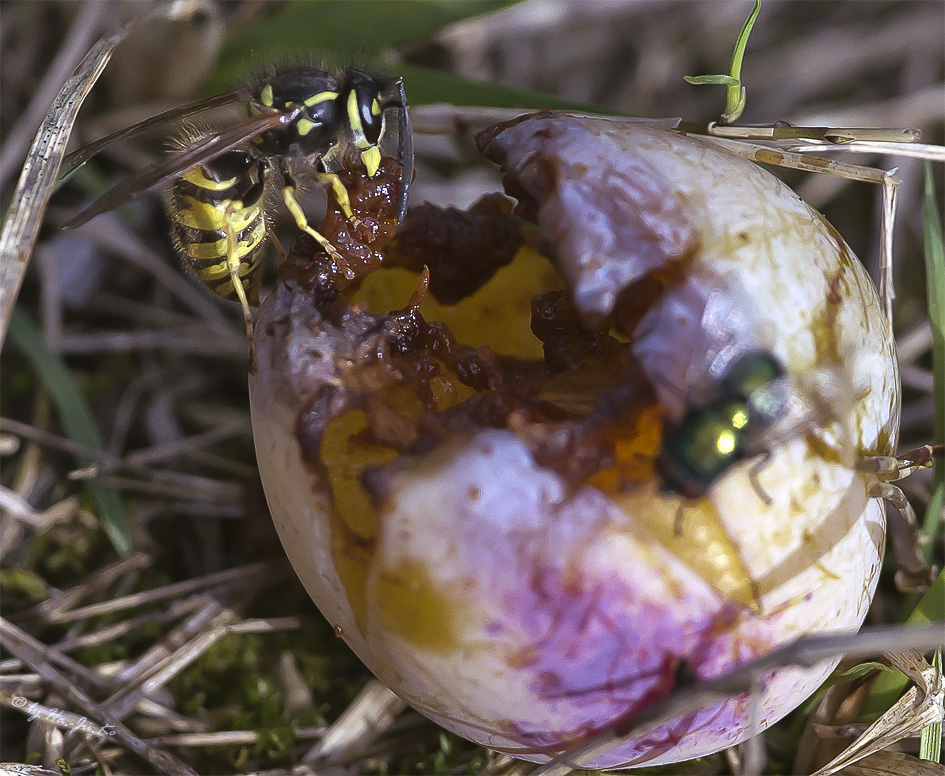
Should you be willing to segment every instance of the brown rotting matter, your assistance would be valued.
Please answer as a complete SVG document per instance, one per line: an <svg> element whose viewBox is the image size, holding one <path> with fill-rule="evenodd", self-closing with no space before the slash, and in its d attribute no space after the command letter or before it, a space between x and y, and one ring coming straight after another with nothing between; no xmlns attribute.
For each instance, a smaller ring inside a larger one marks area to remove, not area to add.
<svg viewBox="0 0 945 776"><path fill-rule="evenodd" d="M312 295L325 323L353 338L337 356L342 386L318 391L297 419L297 436L310 467L321 458L321 435L334 419L354 410L363 411L367 426L350 438L351 450L381 446L402 455L420 455L486 428L509 429L527 444L540 464L561 473L575 488L605 469L614 488L632 487L647 467L625 467L627 441L615 429L635 433L639 418L652 413L657 399L634 363L626 342L611 333L611 326L627 322L612 320L593 330L583 323L567 290L537 294L531 301L531 332L541 342L544 360L523 360L459 342L445 322L427 320L419 309L427 291L442 305L455 305L480 290L501 268L512 262L522 245L522 222L513 215L510 201L502 195L487 195L467 211L424 204L410 211L392 241L397 199L397 164L385 158L380 174L370 179L354 170L340 172L361 228L352 224L334 205L319 230L336 245L357 276L351 282L336 272L330 259L308 236L300 238L279 271L283 283L300 285ZM417 288L404 308L373 314L349 299L363 277L393 267L419 274ZM375 506L382 502L387 490L383 466L366 465L360 480ZM655 288L644 295L651 304L660 292ZM643 311L635 311L627 317L637 319ZM652 456L649 447L638 456Z"/></svg>
<svg viewBox="0 0 945 776"><path fill-rule="evenodd" d="M337 172L350 196L352 210L360 223L354 223L348 219L329 191L326 217L318 230L338 250L357 279L365 276L379 267L384 258L384 250L392 238L397 227L396 213L401 182L402 166L391 157L383 157L377 174L369 179L360 170L345 168ZM323 248L309 235L301 235L280 266L279 279L285 283L295 283L311 293L318 307L331 302L351 282L341 274Z"/></svg>
<svg viewBox="0 0 945 776"><path fill-rule="evenodd" d="M510 264L522 243L521 221L512 214L513 203L501 194L490 194L481 198L469 209L464 211L452 207L444 209L425 203L409 210L387 252L386 265L403 267L419 272L425 266L429 267L431 277L430 292L442 304L453 304L477 291L502 267Z"/></svg>

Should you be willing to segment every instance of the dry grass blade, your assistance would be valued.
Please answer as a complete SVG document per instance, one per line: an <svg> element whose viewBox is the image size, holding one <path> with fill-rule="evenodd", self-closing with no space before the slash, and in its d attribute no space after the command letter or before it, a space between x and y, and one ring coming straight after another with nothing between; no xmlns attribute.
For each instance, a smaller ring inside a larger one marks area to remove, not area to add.
<svg viewBox="0 0 945 776"><path fill-rule="evenodd" d="M945 164L945 147L931 144L878 141L868 141L864 140L842 145L809 145L787 146L788 150L798 153L821 153L834 151L870 154L883 154L922 159Z"/></svg>
<svg viewBox="0 0 945 776"><path fill-rule="evenodd" d="M153 201L102 216L77 232L40 234L34 269L19 290L70 123L99 69L94 61L113 38L103 38L64 91L65 66L83 32L77 4L5 3L1 25L3 173L10 182L41 117L36 108L61 93L38 137L0 241L0 344L13 301L42 326L50 350L63 356L104 438L101 450L68 439L25 361L11 348L4 353L1 419L0 546L4 615L37 643L0 654L0 698L18 696L53 711L57 705L101 723L93 708L115 714L136 739L85 737L34 719L3 703L0 759L45 765L0 765L0 774L62 775L52 764L60 754L76 774L160 772L129 752L169 751L194 772L273 775L437 773L525 776L537 766L462 741L413 715L388 724L399 702L375 686L375 709L357 694L368 677L283 567L268 562L281 554L258 482L246 400L244 340L234 312L213 299L176 265ZM901 450L929 443L937 393L941 328L929 323L921 255L919 158L936 161L933 185L942 195L942 6L922 0L764 3L745 61L746 126L714 129L744 153L849 176L808 175L783 167L774 171L831 221L878 280L889 261L889 166L900 165L896 227L896 320L904 397ZM520 111L459 105L480 99L480 90L425 90L424 68L450 62L451 77L497 82L635 116L682 116L703 128L720 110L719 92L685 85L681 74L714 71L728 59L734 35L751 5L743 1L578 3L532 0L455 25L386 58L394 73L403 61L410 101L431 100L411 110L418 149L418 175L411 197L461 205L498 188L496 173L472 162L471 135ZM264 35L264 23L324 4L195 1L161 4L159 16L187 8L210 9L207 18L188 26L152 19L115 53L76 126L89 139L239 82L257 65L279 64L284 35ZM899 696L899 688L863 723L856 722L866 692L894 674L873 672L831 685L824 695L837 701L797 739L803 711L753 743L766 749L769 772L809 774L832 758ZM76 477L105 477L121 488L136 555L119 562L100 531L101 509L75 509ZM153 160L158 132L115 146L59 191L50 216L95 193L98 176ZM879 752L846 767L845 774L943 776L941 768L897 752ZM677 766L673 772L713 775L750 771L755 753L744 747L727 761L722 755ZM904 601L884 568L869 621L879 624L902 620ZM741 692L752 683L747 674L715 687L687 686L676 702L702 704L708 692ZM920 518L934 484L926 470L905 483ZM378 18L364 13L365 4L328 4L357 9L356 37L370 36ZM667 131L678 128L682 118L624 119ZM564 773L577 755L571 761L540 767L537 773ZM920 126L924 141L886 128ZM85 275L99 277L82 295L73 292ZM84 13L102 14L105 4L88 0ZM626 719L617 734L648 722ZM314 58L332 53L306 43ZM9 145L15 128L26 142Z"/></svg>
<svg viewBox="0 0 945 776"><path fill-rule="evenodd" d="M887 335L890 339L894 338L893 317L893 303L895 299L895 289L893 277L894 256L893 251L893 239L895 223L898 187L902 180L897 178L894 169L885 173L882 184L883 188L880 246L881 265L880 270L880 295L884 303Z"/></svg>
<svg viewBox="0 0 945 776"><path fill-rule="evenodd" d="M307 763L328 762L337 761L350 753L351 748L360 748L370 744L371 740L392 724L394 717L406 707L406 703L399 698L378 681L372 681L362 691L341 716L326 732L318 744L309 751L302 760Z"/></svg>
<svg viewBox="0 0 945 776"><path fill-rule="evenodd" d="M255 584L261 576L272 575L272 567L268 564L253 564L246 566L227 570L146 591L75 609L44 611L38 608L21 615L24 621L37 619L50 623L58 623L73 622L104 614L112 613L154 602L186 595L196 591L228 584L239 586L247 586Z"/></svg>
<svg viewBox="0 0 945 776"><path fill-rule="evenodd" d="M615 721L611 728L533 771L533 776L563 776L610 749L621 739L630 735L638 736L671 719L695 712L712 703L732 695L751 692L759 678L767 671L784 666L812 666L823 660L840 655L862 657L894 651L906 644L917 650L926 651L941 645L942 628L938 626L921 628L891 627L848 635L811 637L783 647L716 679L697 682L648 707L645 711L628 719Z"/></svg>
<svg viewBox="0 0 945 776"><path fill-rule="evenodd" d="M424 135L439 136L454 134L470 136L481 130L498 123L514 119L522 114L522 109L472 106L449 103L436 103L417 106L411 109L411 124L415 135ZM652 118L640 118L620 116L607 116L610 120L661 129L674 129L682 122L680 117Z"/></svg>
<svg viewBox="0 0 945 776"><path fill-rule="evenodd" d="M5 418L0 418L0 429L53 448L79 456L95 460L103 457L102 451L75 441L16 420Z"/></svg>
<svg viewBox="0 0 945 776"><path fill-rule="evenodd" d="M36 511L31 506L20 494L0 486L0 507L7 511L13 517L29 525L37 531L44 531L57 522L70 520L79 507L78 498L71 497L58 503L46 510ZM0 552L0 557L4 553Z"/></svg>
<svg viewBox="0 0 945 776"><path fill-rule="evenodd" d="M192 598L174 603L168 610L144 614L90 632L82 635L69 637L54 646L64 652L105 644L133 632L147 625L168 623L180 617L198 606L200 599Z"/></svg>
<svg viewBox="0 0 945 776"><path fill-rule="evenodd" d="M28 765L16 763L0 763L0 776L63 776L60 772L34 765Z"/></svg>
<svg viewBox="0 0 945 776"><path fill-rule="evenodd" d="M93 671L62 654L60 650L44 646L12 624L0 621L0 642L16 656L16 663L34 666L38 672L37 681L27 681L28 677L5 677L4 685L14 688L0 692L0 702L20 711L26 710L36 718L52 720L55 727L87 734L86 727L100 728L90 723L82 723L82 716L25 700L22 694L30 687L37 691L40 683L52 684L57 695L80 707L86 716L111 727L113 735L164 772L188 774L194 772L152 742L144 742L120 724L132 713L151 717L180 731L204 733L204 725L181 716L171 708L154 702L151 697L229 633L267 633L299 627L298 618L253 619L238 623L237 614L207 593L199 593L172 606L170 614L188 616L162 640L120 671ZM259 564L254 568L242 568L207 576L197 588L212 586L218 594L246 598L245 587L259 582L258 572L266 572L266 566ZM117 608L106 606L105 611L93 605L66 614L67 619L78 611L80 620L108 611L117 612L131 605L161 600L180 587L166 586L153 595L126 596ZM99 590L125 574L146 565L139 555L108 568L105 584L97 585ZM104 701L96 702L53 665L59 666L93 691L112 693ZM65 592L58 603L74 603L90 593L91 585L85 584ZM59 610L53 607L42 612L55 618ZM74 638L63 643L75 647L82 640ZM94 752L91 742L86 737L82 743ZM268 581L279 579L278 575L267 574ZM13 661L6 661L5 669L14 668ZM212 743L217 746L229 743L223 740ZM191 590L195 585L189 584L183 590Z"/></svg>
<svg viewBox="0 0 945 776"><path fill-rule="evenodd" d="M749 161L780 166L813 173L834 175L856 181L884 184L887 176L887 171L865 166L836 161L816 156L800 154L779 149L777 150L762 145L706 136L714 143Z"/></svg>
<svg viewBox="0 0 945 776"><path fill-rule="evenodd" d="M129 676L123 676L124 684L123 688L103 702L102 707L116 718L121 719L128 715L143 698L149 696L162 687L182 670L196 659L227 633L226 625L237 617L232 611L220 611L207 621L204 629L165 658L146 671L134 672Z"/></svg>
<svg viewBox="0 0 945 776"><path fill-rule="evenodd" d="M219 619L223 622L229 622L232 618L223 612L223 605L208 595L195 595L190 601L196 605L196 611L161 640L144 653L140 658L122 671L118 677L120 683L127 685L109 701L114 702L135 689L127 684L138 682L155 673L159 666L163 664L190 641L208 630L215 619Z"/></svg>
<svg viewBox="0 0 945 776"><path fill-rule="evenodd" d="M45 658L50 667L57 667L77 681L90 688L103 689L109 686L110 682L107 678L72 658L64 654L56 648L45 646ZM24 664L21 658L20 665Z"/></svg>
<svg viewBox="0 0 945 776"><path fill-rule="evenodd" d="M813 776L830 776L871 755L884 751L891 745L909 736L917 736L924 726L942 720L943 699L945 701L945 681L940 673L917 653L890 652L889 656L894 665L913 680L917 686L910 688L883 716L870 726L855 742L836 758L816 772Z"/></svg>
<svg viewBox="0 0 945 776"><path fill-rule="evenodd" d="M114 50L136 24L160 16L168 18L185 18L195 12L196 4L178 1L155 9L148 14L97 41L69 79L64 84L38 132L26 160L0 235L0 350L3 345L15 301L33 250L46 207L51 196L74 122L82 103L109 61Z"/></svg>
<svg viewBox="0 0 945 776"><path fill-rule="evenodd" d="M906 774L910 776L943 776L945 772L945 766L895 751L876 752L852 765L846 767L842 772L844 776L902 776Z"/></svg>
<svg viewBox="0 0 945 776"><path fill-rule="evenodd" d="M5 189L8 179L20 164L29 144L30 137L34 134L55 94L58 85L64 82L80 58L87 50L105 20L105 5L97 2L84 2L80 12L70 30L67 43L61 48L43 80L43 88L34 94L28 108L17 120L16 124L6 135L0 155L0 189Z"/></svg>
<svg viewBox="0 0 945 776"><path fill-rule="evenodd" d="M62 612L74 606L84 598L102 592L118 579L127 574L147 568L150 564L151 558L144 553L139 552L131 556L99 569L95 575L88 581L57 593L38 606L37 614L46 620L50 620Z"/></svg>
<svg viewBox="0 0 945 776"><path fill-rule="evenodd" d="M162 736L150 739L151 743L164 746L168 745L190 747L214 747L251 744L257 744L262 738L260 732L245 730L240 731L224 731L212 733L196 733ZM296 738L303 740L322 737L326 729L322 727L314 728L298 728L292 731Z"/></svg>
<svg viewBox="0 0 945 776"><path fill-rule="evenodd" d="M136 735L93 699L74 685L64 674L52 667L47 657L49 648L6 620L0 619L0 643L11 652L33 668L62 695L85 711L103 726L109 726L114 730L116 740L122 742L128 749L171 776L196 776L195 772L172 754L151 745Z"/></svg>

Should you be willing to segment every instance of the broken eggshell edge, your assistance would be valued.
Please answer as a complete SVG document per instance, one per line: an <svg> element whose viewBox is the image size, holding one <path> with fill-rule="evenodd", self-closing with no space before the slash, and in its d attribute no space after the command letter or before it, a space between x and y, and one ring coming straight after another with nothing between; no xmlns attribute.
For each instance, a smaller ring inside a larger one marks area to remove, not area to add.
<svg viewBox="0 0 945 776"><path fill-rule="evenodd" d="M817 405L818 443L799 431L775 445L758 478L771 503L764 504L744 462L718 480L706 496L757 590L757 611L735 603L659 543L635 515L661 510L672 518L679 500L652 485L618 501L590 487L570 488L559 475L537 465L526 447L509 430L487 430L396 471L367 581L367 617L358 623L334 563L328 490L303 462L295 434L296 414L319 385L334 381L326 327L301 290L280 286L263 304L256 327L258 371L249 380L259 468L275 524L296 572L322 612L377 677L424 714L468 739L539 762L670 691L680 668L707 679L805 634L851 632L861 625L876 586L884 541L884 505L867 497L865 481L853 469L856 457L869 452L890 453L895 447L899 407L898 366L872 282L836 230L770 173L696 138L603 120L547 114L511 123L487 139L485 154L499 160L536 202L538 226L589 322L609 314L623 289L648 273L678 263L686 275L645 317L632 347L670 418L680 416L688 391L709 381L732 354L759 349L775 354L801 392ZM805 699L833 669L835 660L809 670L781 669L767 676L763 694L721 702L617 748L585 767L672 763L726 748L778 720ZM406 569L422 569L401 592L439 605L435 616L447 638L427 644L389 627L389 586ZM749 728L749 704L759 726Z"/></svg>

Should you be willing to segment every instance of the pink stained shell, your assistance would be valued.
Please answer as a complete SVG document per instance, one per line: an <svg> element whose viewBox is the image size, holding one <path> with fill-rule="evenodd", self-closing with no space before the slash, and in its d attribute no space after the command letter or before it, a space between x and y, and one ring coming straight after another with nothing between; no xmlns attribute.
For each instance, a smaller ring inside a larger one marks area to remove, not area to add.
<svg viewBox="0 0 945 776"><path fill-rule="evenodd" d="M866 615L882 553L884 514L851 467L856 454L888 450L895 440L898 411L898 376L893 347L885 338L876 291L854 256L825 220L770 174L699 140L605 120L540 113L497 128L483 141L484 153L505 166L507 186L536 224L581 313L592 323L619 311L634 284L660 273L669 278L666 289L636 325L630 346L670 418L737 353L763 347L785 363L800 397L818 406L810 418L821 444L812 445L806 428L778 441L758 478L771 503L764 503L744 464L726 474L682 521L683 540L710 559L701 566L654 525L675 522L680 501L651 482L624 493L574 483L542 465L516 428L482 428L429 451L401 454L389 468L372 551L358 591L338 570L337 529L327 482L305 460L296 433L302 408L310 421L327 424L344 406L344 364L378 352L378 327L358 312L328 318L313 308L301 290L281 287L263 305L257 330L260 370L250 381L259 463L274 519L293 564L316 603L378 677L419 710L461 735L527 759L544 760L670 692L683 676L712 677L803 634L854 630ZM717 751L748 736L748 698L740 696L666 725L645 738L626 742L587 767L674 762ZM828 664L814 669L773 671L755 702L762 729L796 707L833 668ZM720 578L727 574L750 579L755 604L734 598Z"/></svg>

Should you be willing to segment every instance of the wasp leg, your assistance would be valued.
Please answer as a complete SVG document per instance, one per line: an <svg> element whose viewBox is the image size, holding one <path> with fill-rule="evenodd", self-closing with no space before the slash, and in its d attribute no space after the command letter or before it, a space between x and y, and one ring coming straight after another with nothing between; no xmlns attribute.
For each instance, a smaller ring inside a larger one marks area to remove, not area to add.
<svg viewBox="0 0 945 776"><path fill-rule="evenodd" d="M227 252L226 265L234 290L242 309L248 342L248 366L251 373L255 372L255 357L253 321L249 303L240 274L240 269L243 264L239 254L237 241L238 234L233 222L236 214L242 211L242 202L233 200L226 208L225 215L226 250Z"/></svg>
<svg viewBox="0 0 945 776"><path fill-rule="evenodd" d="M295 186L288 174L284 172L285 185L282 191L283 199L287 208L293 217L299 229L314 238L321 245L332 260L337 268L349 280L354 279L355 274L338 250L333 246L329 240L309 225L305 214L295 196Z"/></svg>
<svg viewBox="0 0 945 776"><path fill-rule="evenodd" d="M287 254L278 238L273 231L270 230L267 237L279 256L280 262L285 261Z"/></svg>
<svg viewBox="0 0 945 776"><path fill-rule="evenodd" d="M889 532L895 556L900 568L895 577L896 586L902 591L922 591L928 589L934 578L935 570L929 567L920 550L921 540L916 514L902 490L890 482L877 481L871 484L868 490L869 496L881 498L890 503L895 509L888 522Z"/></svg>
<svg viewBox="0 0 945 776"><path fill-rule="evenodd" d="M358 230L362 229L363 223L353 212L351 207L349 195L341 179L337 174L330 172L318 172L315 176L319 182L331 186L335 198L338 204L348 221Z"/></svg>

